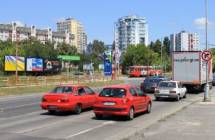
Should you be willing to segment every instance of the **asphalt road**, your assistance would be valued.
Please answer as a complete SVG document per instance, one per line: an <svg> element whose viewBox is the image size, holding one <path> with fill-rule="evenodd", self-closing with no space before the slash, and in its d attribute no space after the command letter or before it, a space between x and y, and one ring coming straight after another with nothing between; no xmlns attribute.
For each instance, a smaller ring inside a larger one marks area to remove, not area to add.
<svg viewBox="0 0 215 140"><path fill-rule="evenodd" d="M129 136L143 129L148 127L153 124L167 116L183 108L197 100L202 98L203 94L192 94L188 95L187 99L184 99L178 102L170 101L153 101L152 113L139 115L132 121L126 121L120 118L116 117L108 117L101 120L95 120L92 110L87 110L80 114L81 115L76 115L72 113L60 113L56 115L51 115L45 111L40 109L39 105L41 98L42 94L34 94L36 95L22 96L18 96L6 97L0 98L0 140L48 140L57 139L86 140L108 140L121 139L125 137ZM131 84L138 85L142 79L125 79L127 84Z"/></svg>

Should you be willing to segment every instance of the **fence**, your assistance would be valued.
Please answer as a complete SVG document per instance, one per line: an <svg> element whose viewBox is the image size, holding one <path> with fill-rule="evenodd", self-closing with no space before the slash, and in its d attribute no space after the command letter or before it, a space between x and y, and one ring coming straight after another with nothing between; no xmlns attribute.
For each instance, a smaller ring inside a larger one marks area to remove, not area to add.
<svg viewBox="0 0 215 140"><path fill-rule="evenodd" d="M0 87L5 87L22 86L34 86L51 85L69 84L77 84L93 82L106 81L110 81L111 79L111 77L106 77L100 74L96 74L92 76L84 75L78 75L68 76L64 75L52 76L36 76L38 77L30 76L22 76L18 77L17 81L16 83L16 79L14 76L8 77L0 77Z"/></svg>

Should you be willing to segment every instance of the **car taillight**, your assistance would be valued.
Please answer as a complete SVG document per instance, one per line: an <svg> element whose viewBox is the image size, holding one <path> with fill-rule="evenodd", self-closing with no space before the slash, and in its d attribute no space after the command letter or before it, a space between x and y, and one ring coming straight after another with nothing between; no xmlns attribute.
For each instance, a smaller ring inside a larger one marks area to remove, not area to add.
<svg viewBox="0 0 215 140"><path fill-rule="evenodd" d="M176 91L170 91L170 93L176 93Z"/></svg>
<svg viewBox="0 0 215 140"><path fill-rule="evenodd" d="M47 101L43 96L42 101L42 102L46 102Z"/></svg>
<svg viewBox="0 0 215 140"><path fill-rule="evenodd" d="M129 100L128 98L124 98L122 101L123 104L125 104L130 101Z"/></svg>
<svg viewBox="0 0 215 140"><path fill-rule="evenodd" d="M69 99L67 98L62 98L61 100L60 98L60 102L64 103L69 102Z"/></svg>

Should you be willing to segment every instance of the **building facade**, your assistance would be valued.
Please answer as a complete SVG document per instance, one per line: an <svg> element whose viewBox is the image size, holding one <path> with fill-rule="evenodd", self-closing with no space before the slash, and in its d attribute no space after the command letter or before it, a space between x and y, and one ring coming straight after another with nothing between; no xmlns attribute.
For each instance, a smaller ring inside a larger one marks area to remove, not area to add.
<svg viewBox="0 0 215 140"><path fill-rule="evenodd" d="M180 33L175 34L171 34L170 37L170 52L177 51L194 51L198 50L199 44L199 35L196 33L190 33L185 31L181 31Z"/></svg>
<svg viewBox="0 0 215 140"><path fill-rule="evenodd" d="M29 39L33 37L34 38L35 38L41 42L44 43L49 42L47 41L53 42L56 44L65 42L67 44L72 44L73 38L74 38L72 34L64 32L64 33L52 31L51 28L43 29L38 29L34 26L28 27L23 27L17 26L16 22L11 24L0 24L0 40L4 41L11 40L14 42L17 41L21 41Z"/></svg>
<svg viewBox="0 0 215 140"><path fill-rule="evenodd" d="M83 53L86 49L87 45L87 35L82 24L77 20L72 18L68 18L68 19L58 21L57 24L57 31L60 32L64 32L66 31L74 35L74 40L72 41L72 45L76 46L77 49L79 53Z"/></svg>
<svg viewBox="0 0 215 140"><path fill-rule="evenodd" d="M145 18L136 16L137 15L131 15L133 16L128 16L120 18L115 24L115 43L116 47L120 49L121 51L126 50L126 49L129 45L133 45L142 44L148 45L148 26Z"/></svg>

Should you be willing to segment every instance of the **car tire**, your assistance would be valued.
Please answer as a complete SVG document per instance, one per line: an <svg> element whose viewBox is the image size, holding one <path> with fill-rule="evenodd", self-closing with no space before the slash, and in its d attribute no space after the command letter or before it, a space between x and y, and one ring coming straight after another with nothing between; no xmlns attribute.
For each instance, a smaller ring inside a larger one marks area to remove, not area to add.
<svg viewBox="0 0 215 140"><path fill-rule="evenodd" d="M57 112L54 110L48 110L49 114L55 114Z"/></svg>
<svg viewBox="0 0 215 140"><path fill-rule="evenodd" d="M100 120L104 117L103 116L102 114L95 114L96 119Z"/></svg>
<svg viewBox="0 0 215 140"><path fill-rule="evenodd" d="M177 101L181 100L180 99L180 95L177 95L176 100Z"/></svg>
<svg viewBox="0 0 215 140"><path fill-rule="evenodd" d="M80 114L82 111L82 106L79 104L77 104L75 108L75 112L76 114Z"/></svg>
<svg viewBox="0 0 215 140"><path fill-rule="evenodd" d="M160 101L160 97L155 97L156 102L157 101Z"/></svg>
<svg viewBox="0 0 215 140"><path fill-rule="evenodd" d="M129 113L127 117L127 120L133 120L134 118L134 108L132 106L129 111Z"/></svg>
<svg viewBox="0 0 215 140"><path fill-rule="evenodd" d="M187 97L186 92L183 97L184 98L186 98Z"/></svg>
<svg viewBox="0 0 215 140"><path fill-rule="evenodd" d="M150 103L148 103L146 113L148 113L148 115L151 111L152 104Z"/></svg>

